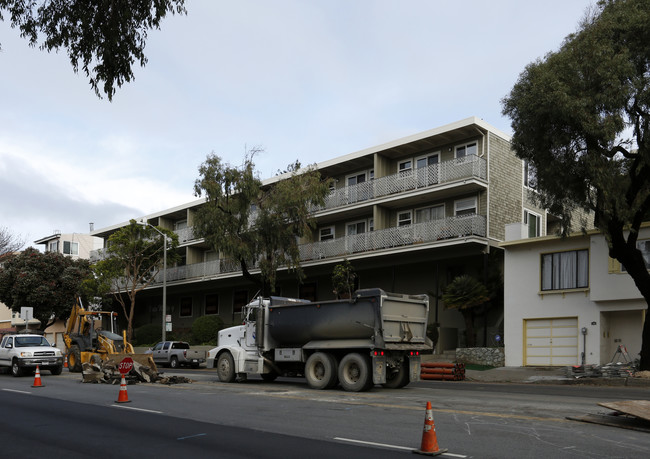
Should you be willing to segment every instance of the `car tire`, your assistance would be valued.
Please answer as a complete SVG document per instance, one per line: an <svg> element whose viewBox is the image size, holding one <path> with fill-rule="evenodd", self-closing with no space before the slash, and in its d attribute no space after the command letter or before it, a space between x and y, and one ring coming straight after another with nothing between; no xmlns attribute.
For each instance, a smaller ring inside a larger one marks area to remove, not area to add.
<svg viewBox="0 0 650 459"><path fill-rule="evenodd" d="M15 358L12 362L11 371L13 376L16 377L21 377L23 374L23 370L18 364L18 362Z"/></svg>
<svg viewBox="0 0 650 459"><path fill-rule="evenodd" d="M172 356L169 364L170 368L175 369L179 367L179 362L177 357L176 356Z"/></svg>
<svg viewBox="0 0 650 459"><path fill-rule="evenodd" d="M57 365L59 366L50 367L50 371L52 375L59 375L62 373L63 367L62 365Z"/></svg>

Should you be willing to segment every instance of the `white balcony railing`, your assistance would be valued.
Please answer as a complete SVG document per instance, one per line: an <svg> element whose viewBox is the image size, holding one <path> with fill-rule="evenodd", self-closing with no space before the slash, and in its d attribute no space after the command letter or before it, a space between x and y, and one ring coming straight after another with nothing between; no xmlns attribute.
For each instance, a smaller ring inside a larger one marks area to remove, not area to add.
<svg viewBox="0 0 650 459"><path fill-rule="evenodd" d="M376 198L451 182L469 178L487 179L487 170L486 159L474 155L451 160L421 168L379 178L369 181L349 186L332 191L326 198L323 206L310 208L313 212L341 207Z"/></svg>

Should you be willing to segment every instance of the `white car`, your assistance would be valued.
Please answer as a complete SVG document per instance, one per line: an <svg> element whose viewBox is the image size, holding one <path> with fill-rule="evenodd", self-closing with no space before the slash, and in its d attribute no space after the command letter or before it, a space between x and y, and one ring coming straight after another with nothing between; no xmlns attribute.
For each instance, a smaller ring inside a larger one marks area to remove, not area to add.
<svg viewBox="0 0 650 459"><path fill-rule="evenodd" d="M10 367L13 375L17 377L22 375L27 370L33 373L38 365L40 370L48 370L54 375L59 375L62 371L64 358L61 351L49 343L43 336L35 334L13 334L11 335L5 335L0 343L0 367Z"/></svg>

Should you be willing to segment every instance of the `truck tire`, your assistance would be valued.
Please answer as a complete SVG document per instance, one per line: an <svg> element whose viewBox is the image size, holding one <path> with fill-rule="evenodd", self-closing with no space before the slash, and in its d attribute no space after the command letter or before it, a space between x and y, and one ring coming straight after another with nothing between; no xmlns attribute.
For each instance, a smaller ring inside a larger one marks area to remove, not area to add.
<svg viewBox="0 0 650 459"><path fill-rule="evenodd" d="M305 376L310 387L317 390L331 388L336 385L337 379L337 367L335 358L330 354L320 352L316 352L307 359L305 366Z"/></svg>
<svg viewBox="0 0 650 459"><path fill-rule="evenodd" d="M217 373L220 381L229 383L234 382L236 377L235 370L234 361L232 355L228 352L224 352L219 355L217 362Z"/></svg>
<svg viewBox="0 0 650 459"><path fill-rule="evenodd" d="M372 386L372 378L370 361L369 357L356 353L351 353L344 356L339 365L338 370L338 378L341 385L344 390L353 392L366 391Z"/></svg>
<svg viewBox="0 0 650 459"><path fill-rule="evenodd" d="M68 358L68 367L70 372L82 372L81 352L78 345L73 345L69 347Z"/></svg>
<svg viewBox="0 0 650 459"><path fill-rule="evenodd" d="M179 362L177 357L176 356L172 356L169 364L170 368L175 369L179 367Z"/></svg>
<svg viewBox="0 0 650 459"><path fill-rule="evenodd" d="M18 362L15 358L12 362L11 371L13 376L15 377L19 377L23 375L23 371L21 367L18 364Z"/></svg>
<svg viewBox="0 0 650 459"><path fill-rule="evenodd" d="M274 371L269 372L271 373L265 373L261 374L261 378L266 382L272 382L276 380L279 375Z"/></svg>
<svg viewBox="0 0 650 459"><path fill-rule="evenodd" d="M400 388L404 387L410 383L410 377L407 362L402 362L397 370L393 372L387 373L386 378L386 382L382 385L387 388L394 389Z"/></svg>

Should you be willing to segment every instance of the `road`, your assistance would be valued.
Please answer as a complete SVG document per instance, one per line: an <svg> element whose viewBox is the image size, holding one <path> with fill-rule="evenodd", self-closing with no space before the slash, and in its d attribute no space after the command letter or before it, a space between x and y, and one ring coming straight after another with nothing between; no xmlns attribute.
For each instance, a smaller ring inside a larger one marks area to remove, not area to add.
<svg viewBox="0 0 650 459"><path fill-rule="evenodd" d="M565 417L607 411L596 404L600 401L648 399L648 389L533 385L481 384L465 382L419 382L397 391L377 387L366 393L347 393L339 390L317 391L308 389L304 381L285 379L270 383L254 380L233 384L221 384L211 370L165 370L167 374L190 376L195 383L178 385L140 384L127 386L130 403L116 404L119 386L80 384L80 375L64 372L61 376L42 375L44 388L31 388L32 379L0 375L0 402L4 412L0 420L0 437L3 445L12 444L12 454L30 457L25 446L34 442L34 428L41 432L53 429L42 445L48 457L80 457L99 447L105 457L131 457L170 457L185 453L195 457L412 457L411 450L420 446L426 401L432 402L438 443L449 450L446 457L505 458L588 457L650 457L650 437L647 433L570 421Z"/></svg>

